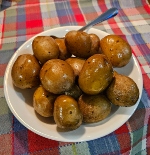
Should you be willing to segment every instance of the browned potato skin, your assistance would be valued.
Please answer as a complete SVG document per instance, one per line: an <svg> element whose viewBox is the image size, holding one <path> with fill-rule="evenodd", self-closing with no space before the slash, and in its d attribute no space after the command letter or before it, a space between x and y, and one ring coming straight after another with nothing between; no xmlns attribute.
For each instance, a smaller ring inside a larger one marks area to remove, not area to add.
<svg viewBox="0 0 150 155"><path fill-rule="evenodd" d="M129 77L124 75L119 74L116 72L115 71L114 78L109 86L106 91L107 96L110 101L114 104L119 106L128 107L135 105L139 97L139 90L136 83Z"/></svg>
<svg viewBox="0 0 150 155"><path fill-rule="evenodd" d="M104 119L110 114L111 110L111 104L109 100L103 95L102 94L94 95L90 95L85 94L81 95L78 102L79 106L80 109L82 114L83 114L83 122L90 123L92 123L100 121Z"/></svg>
<svg viewBox="0 0 150 155"><path fill-rule="evenodd" d="M42 85L38 87L35 91L33 97L33 106L36 112L42 116L44 117L48 117L53 116L53 114L54 102L57 96L58 95L55 95L45 90Z"/></svg>
<svg viewBox="0 0 150 155"><path fill-rule="evenodd" d="M111 62L114 68L115 67L122 67L126 65L127 65L132 55L131 48L129 44L119 36L115 35L109 35L101 39L100 44L102 52L106 55Z"/></svg>
<svg viewBox="0 0 150 155"><path fill-rule="evenodd" d="M85 59L84 59L77 57L71 57L67 59L66 58L66 62L71 66L74 71L75 77L78 76L85 62Z"/></svg>
<svg viewBox="0 0 150 155"><path fill-rule="evenodd" d="M79 127L82 123L82 114L78 106L78 104L76 100L70 96L64 95L59 95L61 96L57 97L54 103L54 119L58 127L64 129L69 130L73 130Z"/></svg>
<svg viewBox="0 0 150 155"><path fill-rule="evenodd" d="M91 56L95 54L96 54L100 53L98 54L102 53L100 51L100 41L99 37L95 34L89 34L92 42L90 53L91 53Z"/></svg>
<svg viewBox="0 0 150 155"><path fill-rule="evenodd" d="M82 69L79 75L79 79L78 80L79 86L83 92L90 95L94 95L98 94L106 89L106 88L110 83L113 77L113 70L112 66L110 62L106 56L102 54L96 54L88 58L84 64Z"/></svg>
<svg viewBox="0 0 150 155"><path fill-rule="evenodd" d="M74 84L75 76L74 77L74 72L70 65L66 62L64 60L56 59L50 59L52 60L48 60L42 67L40 73L40 79L43 86L46 90L52 93L57 94L61 94L65 92L66 91L70 90Z"/></svg>
<svg viewBox="0 0 150 155"><path fill-rule="evenodd" d="M32 46L33 52L36 58L43 64L47 61L51 59L53 59L58 58L59 54L59 48L57 44L53 38L48 36L39 36L35 37L32 43Z"/></svg>
<svg viewBox="0 0 150 155"><path fill-rule="evenodd" d="M58 45L60 51L59 56L58 58L64 60L65 60L70 57L71 57L72 54L69 52L68 51L65 44L64 38L59 38L61 39L57 38L55 40Z"/></svg>
<svg viewBox="0 0 150 155"><path fill-rule="evenodd" d="M71 31L69 31L65 36L65 42L67 49L69 52L77 57L83 58L87 58L92 55L90 54L91 46L92 42L90 37L86 32L82 32L74 30Z"/></svg>
<svg viewBox="0 0 150 155"><path fill-rule="evenodd" d="M39 85L40 81L39 76L40 70L41 68L39 63L35 57L33 55L29 54L25 54L18 56L18 57L14 63L11 71L12 80L14 85L19 88L24 89L31 88Z"/></svg>

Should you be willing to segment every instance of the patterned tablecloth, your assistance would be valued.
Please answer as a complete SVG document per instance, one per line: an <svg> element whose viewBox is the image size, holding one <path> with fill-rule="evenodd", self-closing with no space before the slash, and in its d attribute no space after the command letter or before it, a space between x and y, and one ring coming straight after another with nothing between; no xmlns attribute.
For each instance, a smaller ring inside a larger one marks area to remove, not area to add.
<svg viewBox="0 0 150 155"><path fill-rule="evenodd" d="M19 155L45 155L49 154L56 155L54 154L77 155L79 154L84 155L120 155L118 154L126 155L130 154L133 155L150 154L150 7L146 1L146 0L71 0L24 0L17 3L5 2L8 9L0 12L0 155L8 155L12 154ZM137 109L129 120L117 130L104 137L95 140L72 143L56 141L44 138L32 132L22 125L13 115L7 105L4 94L3 83L5 70L10 59L17 49L26 41L33 36L43 31L61 26L76 25L84 25L111 7L117 7L120 13L114 18L104 22L95 26L95 28L99 29L111 34L116 34L124 38L129 42L136 57L140 65L143 77L143 88L142 97Z"/></svg>

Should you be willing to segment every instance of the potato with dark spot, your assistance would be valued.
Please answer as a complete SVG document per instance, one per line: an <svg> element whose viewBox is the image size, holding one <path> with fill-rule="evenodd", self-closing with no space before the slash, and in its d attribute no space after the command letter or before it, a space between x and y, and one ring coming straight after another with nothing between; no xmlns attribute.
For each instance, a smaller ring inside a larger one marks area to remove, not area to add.
<svg viewBox="0 0 150 155"><path fill-rule="evenodd" d="M75 79L74 72L70 65L66 62L64 60L58 59L50 59L52 60L48 60L42 67L40 73L40 79L43 86L46 90L52 93L57 94L61 94L65 92L66 91L70 90L74 84Z"/></svg>
<svg viewBox="0 0 150 155"><path fill-rule="evenodd" d="M78 76L85 62L85 59L84 59L77 57L71 57L65 60L72 68L73 68L75 76L76 78Z"/></svg>
<svg viewBox="0 0 150 155"><path fill-rule="evenodd" d="M91 56L90 49L91 51L91 46L92 42L90 37L89 34L88 34L85 32L78 31L74 30L70 31L65 35L65 42L67 50L71 53L77 57L84 58L89 58L87 57Z"/></svg>
<svg viewBox="0 0 150 155"><path fill-rule="evenodd" d="M95 95L90 95L84 94L82 95L81 95L78 102L79 106L80 109L82 114L83 114L83 122L90 123L98 122L99 121L103 120L110 114L111 110L111 105L110 101L106 98L107 97L101 94Z"/></svg>
<svg viewBox="0 0 150 155"><path fill-rule="evenodd" d="M65 44L64 38L56 38L55 40L58 45L60 53L59 51L59 55L58 58L64 60L65 60L70 57L71 57L72 54L69 52L68 51Z"/></svg>
<svg viewBox="0 0 150 155"><path fill-rule="evenodd" d="M76 100L70 96L66 95L59 95L61 96L57 97L54 103L54 119L58 127L64 129L69 130L73 130L78 128L82 123L82 118L83 120L82 114L78 106L78 104Z"/></svg>
<svg viewBox="0 0 150 155"><path fill-rule="evenodd" d="M51 93L44 89L42 85L40 85L35 91L33 97L33 106L36 112L39 114L44 117L48 117L53 116L53 114L54 102L57 96L57 95Z"/></svg>
<svg viewBox="0 0 150 155"><path fill-rule="evenodd" d="M79 86L84 93L91 95L95 95L100 93L103 92L110 83L113 77L113 69L112 65L106 56L102 54L95 54L87 59L84 64L82 69L79 75L79 79L78 80Z"/></svg>
<svg viewBox="0 0 150 155"><path fill-rule="evenodd" d="M59 48L56 42L52 37L46 36L39 36L35 37L32 43L32 46L33 52L36 58L43 64L47 61L51 59L53 59L58 58L59 54Z"/></svg>
<svg viewBox="0 0 150 155"><path fill-rule="evenodd" d="M123 75L119 74L116 72L115 71L114 77L111 83L107 89L106 92L108 99L114 104L119 106L128 107L135 105L139 97L139 90L137 85L130 77Z"/></svg>
<svg viewBox="0 0 150 155"><path fill-rule="evenodd" d="M72 96L74 99L78 100L78 99L82 94L82 92L78 85L75 84L70 90L65 92L65 96L66 95Z"/></svg>
<svg viewBox="0 0 150 155"><path fill-rule="evenodd" d="M19 56L18 56L16 60L13 65L11 72L12 80L14 85L19 88L23 89L32 88L38 86L40 82L39 76L40 70L41 68L39 63L35 57L33 55L29 54L24 54Z"/></svg>
<svg viewBox="0 0 150 155"><path fill-rule="evenodd" d="M115 35L107 35L107 36L101 39L100 43L101 49L104 55L105 54L111 62L114 68L115 67L122 67L128 64L132 55L132 53L130 45L123 39L119 36Z"/></svg>

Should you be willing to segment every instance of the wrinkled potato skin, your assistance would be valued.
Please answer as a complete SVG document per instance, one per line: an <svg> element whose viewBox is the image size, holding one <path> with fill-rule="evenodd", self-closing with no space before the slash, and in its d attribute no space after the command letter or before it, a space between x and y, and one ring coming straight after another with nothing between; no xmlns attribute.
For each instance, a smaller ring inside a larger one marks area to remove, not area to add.
<svg viewBox="0 0 150 155"><path fill-rule="evenodd" d="M56 98L54 105L54 119L58 127L61 128L69 130L73 130L79 127L82 123L82 118L83 118L80 110L78 106L78 105L77 101L70 96L64 95L60 95L60 96Z"/></svg>
<svg viewBox="0 0 150 155"><path fill-rule="evenodd" d="M75 80L74 72L70 65L66 62L64 60L56 59L50 59L52 60L48 60L42 67L40 73L40 79L43 86L46 90L52 93L57 94L61 94L65 92L66 91L70 90L74 84L74 78Z"/></svg>
<svg viewBox="0 0 150 155"><path fill-rule="evenodd" d="M100 53L98 54L102 53L100 51L100 41L99 37L95 34L89 34L92 42L90 53L91 53L91 56L95 54L96 54Z"/></svg>
<svg viewBox="0 0 150 155"><path fill-rule="evenodd" d="M92 123L100 121L104 119L110 114L111 110L111 104L109 100L103 95L102 94L94 95L88 95L85 94L81 95L78 102L79 106L80 109L82 114L83 114L83 122L90 123Z"/></svg>
<svg viewBox="0 0 150 155"><path fill-rule="evenodd" d="M90 95L94 95L98 94L106 89L106 88L110 83L113 77L113 70L112 66L110 62L106 56L102 54L96 54L88 58L84 64L82 69L79 75L79 79L78 80L79 86L83 92Z"/></svg>
<svg viewBox="0 0 150 155"><path fill-rule="evenodd" d="M57 96L58 95L55 95L47 91L42 87L44 86L39 86L35 91L33 97L33 106L36 112L42 116L44 117L48 117L53 116L53 112L54 102Z"/></svg>
<svg viewBox="0 0 150 155"><path fill-rule="evenodd" d="M128 62L129 62L132 55L131 48L129 44L119 36L115 35L109 35L101 39L100 44L102 52L106 55L111 62L114 68L115 67L122 67L128 64Z"/></svg>
<svg viewBox="0 0 150 155"><path fill-rule="evenodd" d="M65 41L66 47L69 52L77 57L83 58L87 58L92 55L90 54L91 46L92 42L90 37L86 32L82 32L73 30L71 31L69 31L65 36Z"/></svg>
<svg viewBox="0 0 150 155"><path fill-rule="evenodd" d="M133 106L137 101L139 97L139 90L136 83L129 77L124 75L119 74L115 72L114 77L114 78L109 86L106 91L107 96L110 101L114 104L119 106L128 107Z"/></svg>
<svg viewBox="0 0 150 155"><path fill-rule="evenodd" d="M64 38L59 38L61 39L57 38L55 40L58 45L60 53L59 51L59 57L57 58L64 60L68 59L67 58L71 57L72 54L69 52L68 51L65 44Z"/></svg>
<svg viewBox="0 0 150 155"><path fill-rule="evenodd" d="M58 58L59 54L59 48L57 44L53 38L48 36L39 36L35 37L32 43L32 46L33 52L36 58L43 64L47 61L51 59L53 59Z"/></svg>
<svg viewBox="0 0 150 155"><path fill-rule="evenodd" d="M78 76L85 62L85 59L84 59L77 57L71 57L67 59L66 58L66 62L71 66L74 71L75 77Z"/></svg>
<svg viewBox="0 0 150 155"><path fill-rule="evenodd" d="M40 81L39 76L40 70L41 68L39 63L35 57L33 55L29 54L25 54L18 56L18 57L14 63L11 71L12 80L14 85L19 88L24 89L31 88L39 85Z"/></svg>

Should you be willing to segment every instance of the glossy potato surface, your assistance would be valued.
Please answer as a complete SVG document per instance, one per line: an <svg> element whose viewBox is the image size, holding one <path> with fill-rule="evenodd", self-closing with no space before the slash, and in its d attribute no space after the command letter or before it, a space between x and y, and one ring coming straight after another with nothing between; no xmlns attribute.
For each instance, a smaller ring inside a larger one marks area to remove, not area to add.
<svg viewBox="0 0 150 155"><path fill-rule="evenodd" d="M59 51L59 55L58 58L64 60L65 60L70 57L71 57L72 54L67 50L65 43L64 38L56 38L55 40L58 45L60 53Z"/></svg>
<svg viewBox="0 0 150 155"><path fill-rule="evenodd" d="M92 42L90 53L91 53L91 56L95 54L99 54L98 53L100 54L101 53L100 48L100 38L95 34L89 34Z"/></svg>
<svg viewBox="0 0 150 155"><path fill-rule="evenodd" d="M68 51L74 55L78 57L85 58L87 58L92 55L90 54L91 46L92 42L90 37L86 32L82 32L73 30L71 31L69 31L65 36L65 43Z"/></svg>
<svg viewBox="0 0 150 155"><path fill-rule="evenodd" d="M53 112L54 102L57 96L45 90L42 85L38 87L35 91L33 97L33 106L36 112L42 116L44 117L48 117L53 116Z"/></svg>
<svg viewBox="0 0 150 155"><path fill-rule="evenodd" d="M76 100L70 96L66 95L60 95L60 96L56 98L54 105L54 119L58 127L61 128L69 130L73 130L77 128L81 125L82 121L82 117L83 118L80 110L78 106L78 104Z"/></svg>
<svg viewBox="0 0 150 155"><path fill-rule="evenodd" d="M40 73L40 79L43 86L46 90L52 93L56 94L60 94L64 93L64 92L69 90L73 86L75 77L74 75L74 71L73 70L69 64L63 60L57 59L50 59L52 60L48 60L42 67Z"/></svg>
<svg viewBox="0 0 150 155"><path fill-rule="evenodd" d="M102 54L95 54L87 59L84 64L82 69L79 75L79 79L78 80L79 86L83 92L87 94L94 95L98 94L103 91L104 91L111 81L113 77L113 70L112 66L110 62L106 56Z"/></svg>
<svg viewBox="0 0 150 155"><path fill-rule="evenodd" d="M75 76L78 76L85 62L85 59L84 59L77 57L71 57L67 59L66 60L66 61L69 65L70 63L70 65L74 71Z"/></svg>
<svg viewBox="0 0 150 155"><path fill-rule="evenodd" d="M36 37L35 37L32 43L32 46L33 52L36 58L43 64L47 61L51 59L58 58L59 54L59 48L57 44L53 38L48 36L38 36Z"/></svg>
<svg viewBox="0 0 150 155"><path fill-rule="evenodd" d="M29 54L24 54L19 56L18 56L16 60L13 65L11 72L12 80L14 85L19 88L24 89L31 88L39 85L40 81L39 76L40 70L41 68L39 63L35 57L33 55Z"/></svg>
<svg viewBox="0 0 150 155"><path fill-rule="evenodd" d="M115 35L109 35L101 39L100 44L102 52L106 55L111 62L114 68L115 67L122 67L128 64L128 62L129 62L132 55L131 48L129 44L119 36Z"/></svg>

